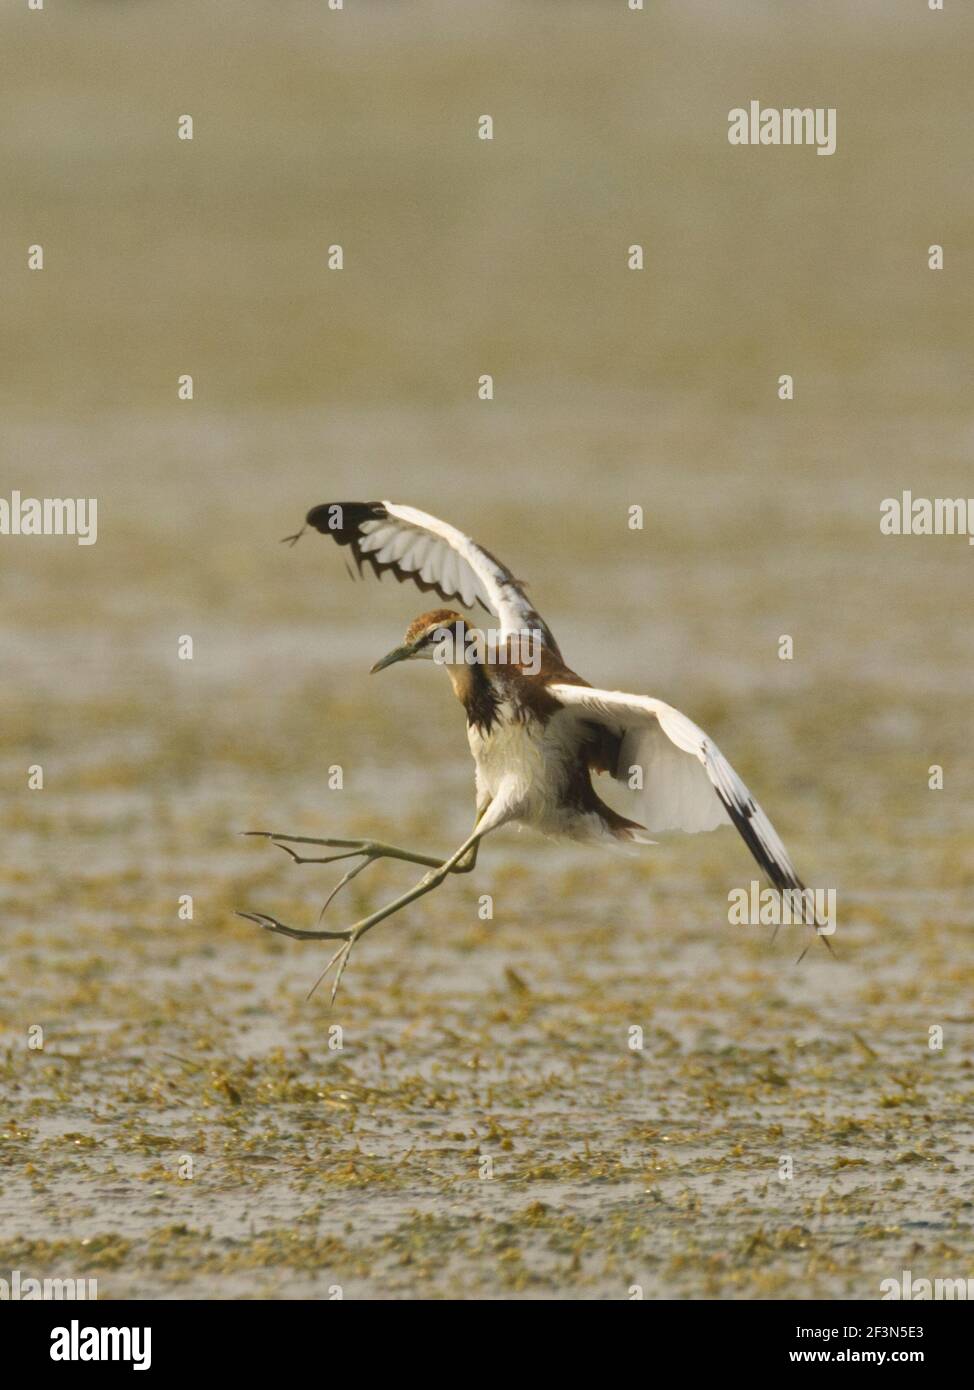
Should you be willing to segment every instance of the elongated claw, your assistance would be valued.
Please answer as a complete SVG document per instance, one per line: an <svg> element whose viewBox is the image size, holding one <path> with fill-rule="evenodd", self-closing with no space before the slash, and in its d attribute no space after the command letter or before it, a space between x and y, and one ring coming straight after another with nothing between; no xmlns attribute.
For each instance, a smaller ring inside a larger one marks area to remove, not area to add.
<svg viewBox="0 0 974 1390"><path fill-rule="evenodd" d="M385 858L437 867L441 861L435 856L420 854L371 839L320 838L263 831L242 832L249 837L265 838L284 851L296 864L325 864L361 857L362 861L346 872L328 896L319 913L319 920L340 891L372 862ZM327 856L306 856L294 849L292 845L318 845L341 851Z"/></svg>
<svg viewBox="0 0 974 1390"><path fill-rule="evenodd" d="M291 857L294 862L300 864L308 863L325 864L354 857L360 854L372 854L376 848L372 841L356 840L324 839L287 835L281 835L274 832L251 831L242 833L247 836L266 838ZM291 848L291 843L300 844L313 844L342 849L342 853L326 856L305 856Z"/></svg>
<svg viewBox="0 0 974 1390"><path fill-rule="evenodd" d="M319 845L349 849L354 852L375 845L374 841L361 839L321 838L296 835L279 832L261 831L240 832L246 837L257 837L270 839L275 842L286 841L294 843Z"/></svg>
<svg viewBox="0 0 974 1390"><path fill-rule="evenodd" d="M326 910L342 888L346 885L374 861L377 856L368 856L363 859L361 863L346 872L329 894L319 913L318 920L320 924Z"/></svg>
<svg viewBox="0 0 974 1390"><path fill-rule="evenodd" d="M337 951L333 959L339 962L332 988L331 1001L334 1004L342 977L346 968L353 944L356 938L353 936L344 946Z"/></svg>
<svg viewBox="0 0 974 1390"><path fill-rule="evenodd" d="M296 939L320 939L339 940L343 943L332 956L310 989L306 999L310 999L337 961L338 966L331 993L331 1003L334 1004L340 982L346 966L351 948L359 934L356 927L340 931L314 930L310 931L291 927L266 914L238 911L235 915L253 922L265 930Z"/></svg>
<svg viewBox="0 0 974 1390"><path fill-rule="evenodd" d="M297 862L330 862L334 859L362 856L362 862L349 869L326 901L322 914L340 890L370 863L379 858L389 858L425 865L429 871L413 887L345 930L331 931L319 928L314 930L293 928L264 913L238 912L239 916L270 932L301 940L328 939L341 942L309 992L309 999L333 967L337 967L331 997L334 1003L353 945L376 925L440 885L449 874L469 872L475 866L479 841L485 831L478 828L483 818L481 813L474 831L452 856L444 860L434 856L419 854L375 841L323 839L278 834L273 832L246 832L252 835L268 839L286 849ZM319 844L346 851L329 859L309 861L296 854L283 841L293 844Z"/></svg>
<svg viewBox="0 0 974 1390"><path fill-rule="evenodd" d="M237 911L236 915L244 919L252 921L263 929L276 934L280 934L295 939L326 939L348 941L350 937L349 930L337 931L300 929L291 927L266 914Z"/></svg>
<svg viewBox="0 0 974 1390"><path fill-rule="evenodd" d="M334 965L338 962L338 967L333 984L331 994L331 1003L334 1004L341 979L345 970L352 947L357 937L357 933L353 930L342 946L337 949L317 978L308 993L307 1000L311 998Z"/></svg>

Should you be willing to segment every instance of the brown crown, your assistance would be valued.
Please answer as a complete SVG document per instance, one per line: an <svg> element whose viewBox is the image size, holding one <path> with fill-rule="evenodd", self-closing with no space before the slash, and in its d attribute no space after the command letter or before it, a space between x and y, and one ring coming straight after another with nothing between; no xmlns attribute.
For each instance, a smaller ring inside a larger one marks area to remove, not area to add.
<svg viewBox="0 0 974 1390"><path fill-rule="evenodd" d="M465 624L465 620L461 614L453 610L443 608L432 610L417 617L409 626L406 632L404 641L406 645L411 644L424 631L434 624L445 626L452 626L457 623Z"/></svg>

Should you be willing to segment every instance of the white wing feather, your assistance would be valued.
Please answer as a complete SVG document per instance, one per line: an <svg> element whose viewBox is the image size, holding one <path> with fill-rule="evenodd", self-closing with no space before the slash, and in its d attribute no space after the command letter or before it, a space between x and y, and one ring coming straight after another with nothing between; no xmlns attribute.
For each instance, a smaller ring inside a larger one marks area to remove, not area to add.
<svg viewBox="0 0 974 1390"><path fill-rule="evenodd" d="M501 638L527 631L539 631L543 641L556 657L561 657L552 634L525 594L524 587L499 561L455 527L418 509L386 501L379 503L325 503L309 511L307 523L325 534L331 534L339 545L350 545L360 570L367 561L378 575L390 568L400 580L410 579L423 587L434 589L444 600L457 599L467 608L478 602L497 619Z"/></svg>
<svg viewBox="0 0 974 1390"><path fill-rule="evenodd" d="M560 703L610 727L623 736L617 778L628 782L630 767L640 765L644 773L640 813L648 831L677 829L694 833L733 823L773 885L779 889L803 887L793 864L777 832L740 777L709 736L681 712L659 700L649 697L567 684L552 684L547 688Z"/></svg>

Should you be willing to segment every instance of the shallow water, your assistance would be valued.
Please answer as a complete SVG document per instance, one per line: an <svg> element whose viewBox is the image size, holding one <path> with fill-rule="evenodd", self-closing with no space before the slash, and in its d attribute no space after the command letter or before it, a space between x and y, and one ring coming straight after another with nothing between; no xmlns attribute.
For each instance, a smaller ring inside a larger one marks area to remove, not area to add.
<svg viewBox="0 0 974 1390"><path fill-rule="evenodd" d="M875 1296L881 1279L904 1268L953 1271L970 1258L971 772L963 757L970 697L957 678L962 655L930 623L899 553L872 545L868 521L843 511L782 578L788 597L770 600L761 578L775 545L758 512L739 517L742 551L762 561L726 584L726 557L692 534L684 567L672 532L664 555L619 556L607 529L571 551L589 590L569 577L550 514L538 535L516 512L485 514L478 527L488 545L530 562L534 594L584 675L666 694L707 726L761 797L810 880L838 887L836 959L817 946L799 966L793 934L727 926L727 891L751 880L750 860L732 832L665 842L637 857L606 856L505 830L484 848L478 869L373 933L355 952L334 1011L324 990L305 998L326 957L322 948L265 937L233 914L255 907L310 925L337 870L292 863L242 829L367 836L445 852L467 832L473 788L460 711L434 667L366 675L420 603L390 586L350 586L337 556L311 536L293 551L275 545L301 508L267 517L255 485L221 497L224 553L201 521L178 547L136 515L84 557L87 612L4 609L17 683L4 687L4 777L23 788L25 760L44 764L45 790L10 794L4 806L3 1116L2 1263L44 1273L96 1272L102 1293L205 1296L374 1295L625 1297L635 1283L649 1296ZM376 865L351 884L329 913L348 921L412 880L410 866ZM968 556L935 540L922 565L948 601ZM846 528L859 526L885 585L846 572ZM859 654L855 635L879 606L898 615L897 635ZM80 575L81 557L22 550L24 573ZM800 645L791 667L776 658L783 607ZM678 496L682 476L658 466L654 486L660 500ZM926 769L935 756L949 770L944 792L928 791ZM195 635L194 662L176 663L175 637ZM30 1023L44 1026L44 1052L24 1050ZM925 653L899 681L899 646ZM636 569L643 584L607 581L606 568ZM310 501L318 484L295 476L288 488ZM193 895L194 921L177 919L178 898ZM944 1027L944 1051L928 1050L930 1026ZM343 767L344 789L328 791L328 768ZM138 545L139 576L117 587ZM493 895L493 920L477 917L482 893ZM794 1178L778 1180L781 1156L793 1157ZM459 495L443 510L465 523Z"/></svg>

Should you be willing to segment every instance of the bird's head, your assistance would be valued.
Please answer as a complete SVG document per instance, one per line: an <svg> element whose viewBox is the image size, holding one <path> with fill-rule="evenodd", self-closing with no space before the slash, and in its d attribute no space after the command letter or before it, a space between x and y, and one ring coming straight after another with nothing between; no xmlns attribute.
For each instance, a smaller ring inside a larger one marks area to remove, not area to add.
<svg viewBox="0 0 974 1390"><path fill-rule="evenodd" d="M370 669L373 673L399 662L412 659L436 660L445 665L463 664L465 657L467 633L472 630L460 613L448 609L437 609L420 615L408 627L401 645L392 650Z"/></svg>

